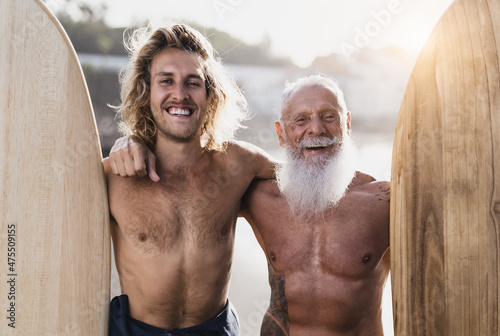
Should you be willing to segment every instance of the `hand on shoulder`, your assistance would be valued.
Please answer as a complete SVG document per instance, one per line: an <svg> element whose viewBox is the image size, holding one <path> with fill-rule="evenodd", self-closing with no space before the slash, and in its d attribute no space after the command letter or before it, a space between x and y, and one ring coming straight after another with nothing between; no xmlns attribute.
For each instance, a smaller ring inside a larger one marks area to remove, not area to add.
<svg viewBox="0 0 500 336"><path fill-rule="evenodd" d="M152 181L158 182L160 179L156 171L156 158L154 154L141 139L133 135L129 135L117 139L110 152L109 159L109 165L113 173L122 177L143 177L148 175Z"/></svg>

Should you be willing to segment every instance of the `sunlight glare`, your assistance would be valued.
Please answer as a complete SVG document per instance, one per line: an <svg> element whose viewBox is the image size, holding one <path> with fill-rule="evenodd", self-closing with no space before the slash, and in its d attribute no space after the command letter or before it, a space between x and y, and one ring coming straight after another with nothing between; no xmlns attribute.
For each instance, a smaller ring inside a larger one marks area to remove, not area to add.
<svg viewBox="0 0 500 336"><path fill-rule="evenodd" d="M413 51L419 53L427 41L431 33L430 27L418 26L413 26L406 29L405 32L403 41L401 41L401 46L408 50Z"/></svg>

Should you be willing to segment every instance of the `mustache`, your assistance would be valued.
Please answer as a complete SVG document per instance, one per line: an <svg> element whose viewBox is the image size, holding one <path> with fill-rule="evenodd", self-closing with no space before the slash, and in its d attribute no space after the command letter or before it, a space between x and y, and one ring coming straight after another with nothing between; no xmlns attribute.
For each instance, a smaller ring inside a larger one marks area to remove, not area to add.
<svg viewBox="0 0 500 336"><path fill-rule="evenodd" d="M301 150L305 148L318 147L325 147L333 145L341 145L342 141L337 137L335 137L331 138L322 136L323 137L319 137L305 138L301 140L296 144L297 148Z"/></svg>
<svg viewBox="0 0 500 336"><path fill-rule="evenodd" d="M171 100L164 103L162 105L163 108L167 108L176 105L181 105L187 108L194 109L198 106L196 104L193 100L189 99L186 99L181 101Z"/></svg>

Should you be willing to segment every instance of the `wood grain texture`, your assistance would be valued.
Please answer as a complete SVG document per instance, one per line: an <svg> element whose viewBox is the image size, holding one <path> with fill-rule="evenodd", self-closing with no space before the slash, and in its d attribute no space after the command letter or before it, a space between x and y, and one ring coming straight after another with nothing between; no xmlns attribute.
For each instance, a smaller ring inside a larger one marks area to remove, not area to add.
<svg viewBox="0 0 500 336"><path fill-rule="evenodd" d="M500 0L457 0L442 17L421 53L409 81L397 124L393 150L391 208L391 267L395 335L414 336L433 335L474 336L499 335L500 206Z"/></svg>
<svg viewBox="0 0 500 336"><path fill-rule="evenodd" d="M0 0L0 129L0 269L0 306L1 312L0 335L106 335L109 296L110 260L109 220L107 198L100 146L88 92L77 57L61 26L39 0ZM14 264L7 257L9 246L15 248ZM10 326L12 314L8 310L15 306L15 329ZM9 236L15 226L15 237Z"/></svg>

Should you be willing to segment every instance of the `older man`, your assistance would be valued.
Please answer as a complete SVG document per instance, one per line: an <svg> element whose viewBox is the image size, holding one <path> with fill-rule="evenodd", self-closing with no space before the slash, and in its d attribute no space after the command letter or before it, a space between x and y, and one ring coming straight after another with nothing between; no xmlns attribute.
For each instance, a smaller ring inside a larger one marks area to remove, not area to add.
<svg viewBox="0 0 500 336"><path fill-rule="evenodd" d="M288 86L284 93L282 113L276 128L281 146L286 149L286 161L277 170L277 183L270 181L255 181L248 191L243 206L245 217L251 225L267 257L271 290L271 302L262 324L262 335L382 335L381 302L383 289L389 270L389 184L385 182L375 182L371 176L355 171L352 161L353 147L350 137L350 115L345 105L342 93L332 81L319 75L302 79Z"/></svg>
<svg viewBox="0 0 500 336"><path fill-rule="evenodd" d="M352 162L353 146L350 136L350 114L347 110L341 91L334 82L324 76L310 76L288 85L284 92L280 121L275 124L280 143L286 152L286 160L276 171L277 181L254 181L244 197L241 212L252 226L256 236L267 257L271 290L271 302L262 324L261 335L365 335L376 336L383 335L381 302L383 290L389 271L389 182L377 182L371 177L355 170Z"/></svg>

